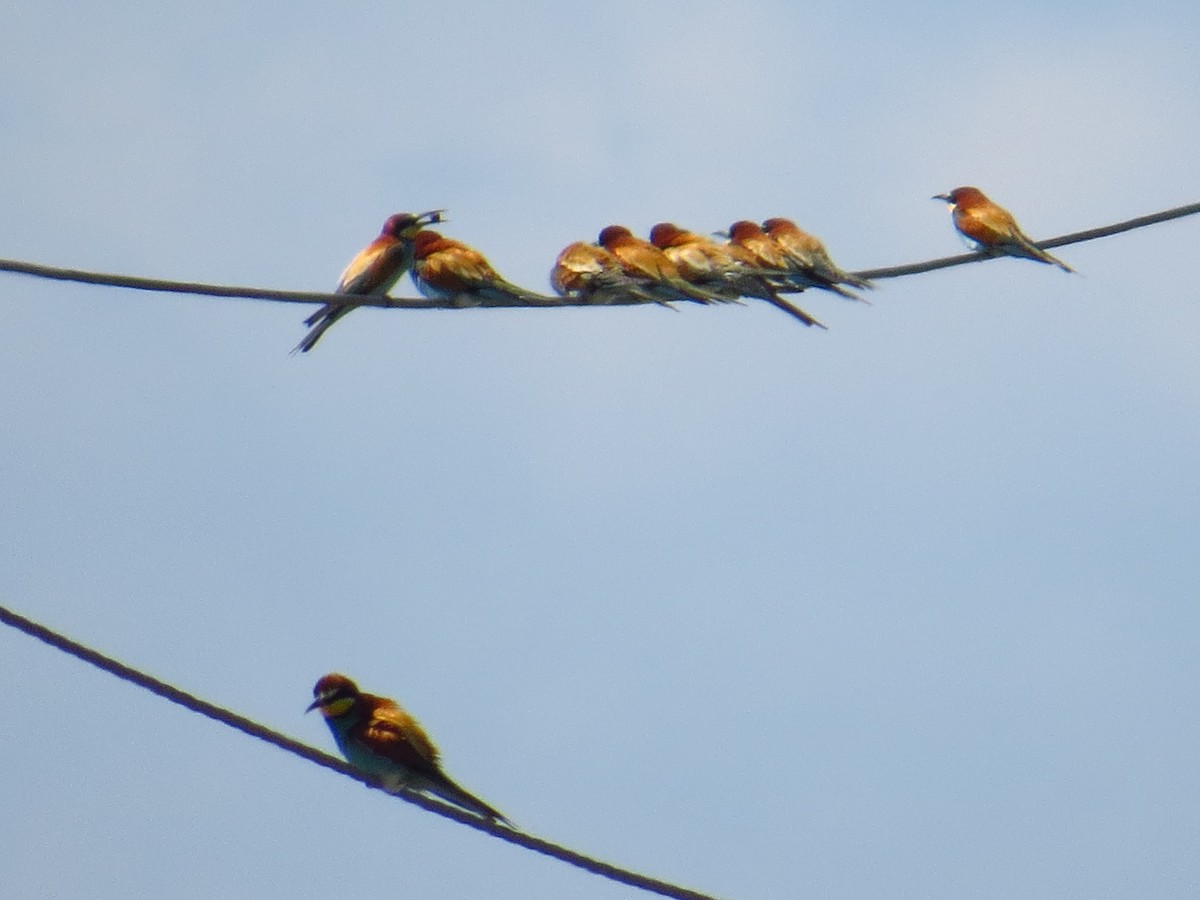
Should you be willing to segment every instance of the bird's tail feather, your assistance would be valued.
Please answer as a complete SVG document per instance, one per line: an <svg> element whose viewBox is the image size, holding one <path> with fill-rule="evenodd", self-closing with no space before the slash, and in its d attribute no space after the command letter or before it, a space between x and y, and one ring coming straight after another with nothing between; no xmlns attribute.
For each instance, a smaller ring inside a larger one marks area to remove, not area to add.
<svg viewBox="0 0 1200 900"><path fill-rule="evenodd" d="M729 302L728 298L703 288L697 287L681 279L671 279L667 283L682 296L678 299L685 300L689 299L704 304L724 303Z"/></svg>
<svg viewBox="0 0 1200 900"><path fill-rule="evenodd" d="M1043 261L1047 262L1056 266L1068 273L1076 273L1076 271L1068 265L1056 257L1039 248L1038 252L1044 257Z"/></svg>
<svg viewBox="0 0 1200 900"><path fill-rule="evenodd" d="M514 300L521 305L539 307L561 305L562 299L533 292L507 281L501 280L492 285L482 287L476 292L477 304L484 306L510 306Z"/></svg>
<svg viewBox="0 0 1200 900"><path fill-rule="evenodd" d="M427 791L452 804L491 820L499 822L513 828L517 827L514 823L497 810L459 786L447 777L443 776L443 780L425 779L421 785Z"/></svg>
<svg viewBox="0 0 1200 900"><path fill-rule="evenodd" d="M803 322L806 326L816 326L827 330L827 326L799 307L782 298L773 291L764 292L764 299Z"/></svg>
<svg viewBox="0 0 1200 900"><path fill-rule="evenodd" d="M1017 243L1028 257L1037 261L1056 266L1068 273L1075 273L1075 270L1061 260L1035 245L1031 241L1018 239Z"/></svg>
<svg viewBox="0 0 1200 900"><path fill-rule="evenodd" d="M311 328L319 321L337 309L333 304L326 304L304 320L304 325Z"/></svg>
<svg viewBox="0 0 1200 900"><path fill-rule="evenodd" d="M297 346L292 350L292 354L309 352L316 344L324 333L342 317L352 310L355 306L326 306L305 321L305 325L310 326L311 329Z"/></svg>
<svg viewBox="0 0 1200 900"><path fill-rule="evenodd" d="M817 279L832 284L847 284L862 289L872 289L876 286L871 282L842 269L834 263L826 250L822 249L814 254L811 270ZM863 298L855 296L854 298L866 302Z"/></svg>
<svg viewBox="0 0 1200 900"><path fill-rule="evenodd" d="M874 290L876 286L873 282L837 268L835 272L831 273L832 279L842 284L847 284L860 289ZM862 298L855 295L855 299L865 302L870 302Z"/></svg>
<svg viewBox="0 0 1200 900"><path fill-rule="evenodd" d="M821 289L830 291L850 300L861 302L870 304L869 302L855 293L843 287L831 280L819 279L815 286Z"/></svg>

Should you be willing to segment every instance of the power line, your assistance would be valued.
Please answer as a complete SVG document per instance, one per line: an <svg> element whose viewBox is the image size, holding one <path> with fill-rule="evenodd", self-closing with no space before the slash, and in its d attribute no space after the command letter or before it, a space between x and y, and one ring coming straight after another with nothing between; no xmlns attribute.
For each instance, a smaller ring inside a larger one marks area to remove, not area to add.
<svg viewBox="0 0 1200 900"><path fill-rule="evenodd" d="M458 299L395 298L376 295L348 295L221 285L112 274L56 267L15 260L0 259L0 270L47 279L148 291L297 303L346 305L412 309L455 309L478 306L475 300ZM1112 224L1037 241L1036 246L1045 249L1091 240L1166 221L1200 213L1200 203L1194 203ZM991 259L991 255L982 251L908 264L857 271L851 274L868 279L886 279L921 273ZM505 298L487 305L494 307L562 307L595 305L578 298L532 295L527 299ZM642 305L653 301L633 296L625 296L608 305Z"/></svg>
<svg viewBox="0 0 1200 900"><path fill-rule="evenodd" d="M340 773L369 787L383 790L380 783L342 761L224 708L199 698L66 637L0 605L0 622L174 703L326 768ZM436 814L451 819L505 841L562 861L592 873L645 891L680 900L717 900L712 896L688 889L595 859L554 843L473 815L420 794L405 790L393 795Z"/></svg>
<svg viewBox="0 0 1200 900"><path fill-rule="evenodd" d="M255 299L294 303L345 305L413 309L457 309L480 306L475 300L411 298L397 298L381 295L340 294L220 285L114 274L56 267L16 260L0 259L0 270L46 279L147 291L242 299ZM585 305L576 299L545 296L529 292L526 300L518 301L515 297L486 305L492 306L521 307L549 307ZM650 302L635 297L621 299L612 305L630 305Z"/></svg>

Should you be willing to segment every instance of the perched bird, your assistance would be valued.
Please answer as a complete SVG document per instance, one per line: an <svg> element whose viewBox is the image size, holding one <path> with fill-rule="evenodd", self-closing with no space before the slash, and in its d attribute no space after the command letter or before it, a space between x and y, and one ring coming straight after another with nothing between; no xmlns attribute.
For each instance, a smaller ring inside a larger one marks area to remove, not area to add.
<svg viewBox="0 0 1200 900"><path fill-rule="evenodd" d="M814 287L830 291L850 299L861 299L852 292L817 276L806 267L800 265L790 257L783 247L756 223L746 220L740 220L731 225L728 233L730 244L741 249L755 265L775 273L773 283L798 290Z"/></svg>
<svg viewBox="0 0 1200 900"><path fill-rule="evenodd" d="M550 283L557 294L595 304L604 304L634 302L657 302L657 298L626 273L618 259L603 247L581 241L570 244L560 252L550 273Z"/></svg>
<svg viewBox="0 0 1200 900"><path fill-rule="evenodd" d="M379 235L353 258L342 274L334 293L353 295L386 295L396 282L411 267L413 251L413 238L425 225L442 221L443 210L434 210L418 214L404 213L395 214L387 219ZM312 329L292 352L307 352L312 349L327 329L355 308L356 304L326 304L303 323Z"/></svg>
<svg viewBox="0 0 1200 900"><path fill-rule="evenodd" d="M599 233L597 243L614 255L626 273L654 296L658 302L667 305L672 301L688 300L703 303L728 302L730 298L721 296L692 285L682 278L676 265L658 248L651 243L636 237L624 225L609 225Z"/></svg>
<svg viewBox="0 0 1200 900"><path fill-rule="evenodd" d="M743 297L763 299L794 316L807 325L825 326L805 311L781 297L779 293L757 269L747 255L739 252L733 246L720 244L700 234L682 229L670 222L661 222L652 227L650 234L651 243L660 249L676 266L684 279L706 290L736 298Z"/></svg>
<svg viewBox="0 0 1200 900"><path fill-rule="evenodd" d="M1023 232L1013 216L1006 210L993 202L976 187L964 186L955 189L946 194L935 195L932 199L946 201L951 207L953 224L960 233L978 245L980 249L993 255L1006 255L1033 260L1057 266L1067 272L1075 271L1062 261L1036 246Z"/></svg>
<svg viewBox="0 0 1200 900"><path fill-rule="evenodd" d="M811 276L830 285L847 284L860 288L873 288L871 282L843 270L834 263L823 243L816 237L800 228L791 220L774 216L762 222L762 228L776 243L790 262Z"/></svg>
<svg viewBox="0 0 1200 900"><path fill-rule="evenodd" d="M343 674L331 673L319 679L313 690L315 698L306 711L320 709L341 752L352 766L377 777L389 792L403 788L426 792L485 818L512 826L511 822L496 810L460 787L441 771L437 750L415 719L390 699L360 692L355 683Z"/></svg>
<svg viewBox="0 0 1200 900"><path fill-rule="evenodd" d="M431 299L451 300L460 305L467 306L545 305L557 303L557 299L530 292L504 279L478 251L459 241L447 238L434 230L422 230L414 238L412 280L421 294Z"/></svg>

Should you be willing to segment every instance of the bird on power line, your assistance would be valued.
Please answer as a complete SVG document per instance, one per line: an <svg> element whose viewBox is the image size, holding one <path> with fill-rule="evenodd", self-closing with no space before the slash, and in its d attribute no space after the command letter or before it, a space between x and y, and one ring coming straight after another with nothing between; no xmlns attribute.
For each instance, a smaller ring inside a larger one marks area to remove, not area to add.
<svg viewBox="0 0 1200 900"><path fill-rule="evenodd" d="M729 244L720 244L700 234L682 229L670 222L659 222L650 231L651 243L660 248L676 266L684 279L706 290L738 297L756 298L765 300L810 326L827 327L799 307L784 299L766 277L770 272L756 268L753 258L739 247Z"/></svg>
<svg viewBox="0 0 1200 900"><path fill-rule="evenodd" d="M681 275L676 265L658 248L648 241L635 237L627 227L620 225L609 225L599 232L597 243L615 256L627 274L664 305L668 305L673 301L690 301L708 304L722 302L730 302L731 298L699 288L687 282Z"/></svg>
<svg viewBox="0 0 1200 900"><path fill-rule="evenodd" d="M385 295L411 266L413 257L413 237L426 225L443 221L441 214L446 210L432 210L418 214L400 213L393 215L386 220L379 235L352 259L342 274L334 293L352 295ZM308 352L313 348L327 329L358 306L352 303L338 304L325 304L303 323L311 329L292 352Z"/></svg>
<svg viewBox="0 0 1200 900"><path fill-rule="evenodd" d="M528 291L504 279L480 252L462 242L445 237L436 231L422 230L414 238L412 280L421 294L434 300L449 300L465 306L514 305L546 306L561 303L558 299Z"/></svg>
<svg viewBox="0 0 1200 900"><path fill-rule="evenodd" d="M570 244L560 252L550 273L550 284L559 295L597 305L633 302L659 302L657 298L636 280L627 274L619 260L605 248L582 241L577 241Z"/></svg>
<svg viewBox="0 0 1200 900"><path fill-rule="evenodd" d="M754 265L773 273L770 281L776 288L801 291L814 287L833 292L850 299L861 299L851 291L817 277L791 259L785 249L757 223L747 220L739 220L731 225L728 232L730 245L740 249Z"/></svg>
<svg viewBox="0 0 1200 900"><path fill-rule="evenodd" d="M361 692L352 680L342 674L330 673L319 679L313 690L315 698L306 711L320 710L340 750L351 765L380 779L385 789L394 793L403 788L432 794L456 806L490 820L514 827L513 823L499 812L452 781L441 769L438 750L415 719L392 700Z"/></svg>
<svg viewBox="0 0 1200 900"><path fill-rule="evenodd" d="M1029 259L1056 266L1071 274L1075 271L1064 262L1036 246L1021 229L1012 214L992 201L976 187L962 186L944 194L934 195L931 199L946 201L951 209L953 224L958 231L984 251L994 256L1003 255Z"/></svg>
<svg viewBox="0 0 1200 900"><path fill-rule="evenodd" d="M790 262L806 274L828 285L847 284L859 288L873 288L871 282L843 270L835 264L822 241L799 227L791 220L779 217L772 217L762 222L762 228L777 244Z"/></svg>

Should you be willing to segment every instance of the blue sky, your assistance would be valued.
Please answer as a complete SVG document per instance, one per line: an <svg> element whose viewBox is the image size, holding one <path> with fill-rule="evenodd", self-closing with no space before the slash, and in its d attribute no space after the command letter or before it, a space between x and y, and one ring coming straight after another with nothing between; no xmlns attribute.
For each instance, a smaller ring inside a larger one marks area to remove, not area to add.
<svg viewBox="0 0 1200 900"><path fill-rule="evenodd" d="M768 307L354 312L305 357L292 357L305 307L134 293L1 275L0 602L175 684L325 749L334 747L320 719L302 714L317 676L337 669L408 706L441 746L447 771L535 834L722 897L1194 897L1200 882L1196 632L1200 627L1200 317L1192 269L1200 221L1187 219L1057 251L1081 276L1008 259L885 282L866 306L818 296L804 305L831 327L817 334ZM330 290L347 261L396 210L448 207L447 232L478 247L513 281L541 291L557 250L616 221L642 232L664 218L709 231L744 217L791 216L821 236L847 269L909 262L962 251L936 193L973 182L1010 208L1034 237L1062 233L1199 200L1200 85L1195 4L1010 4L1006 7L746 4L210 4L190 7L48 3L0 9L0 256L79 268L300 290ZM445 822L179 709L8 630L0 636L3 684L0 867L15 897L634 896L634 892Z"/></svg>

